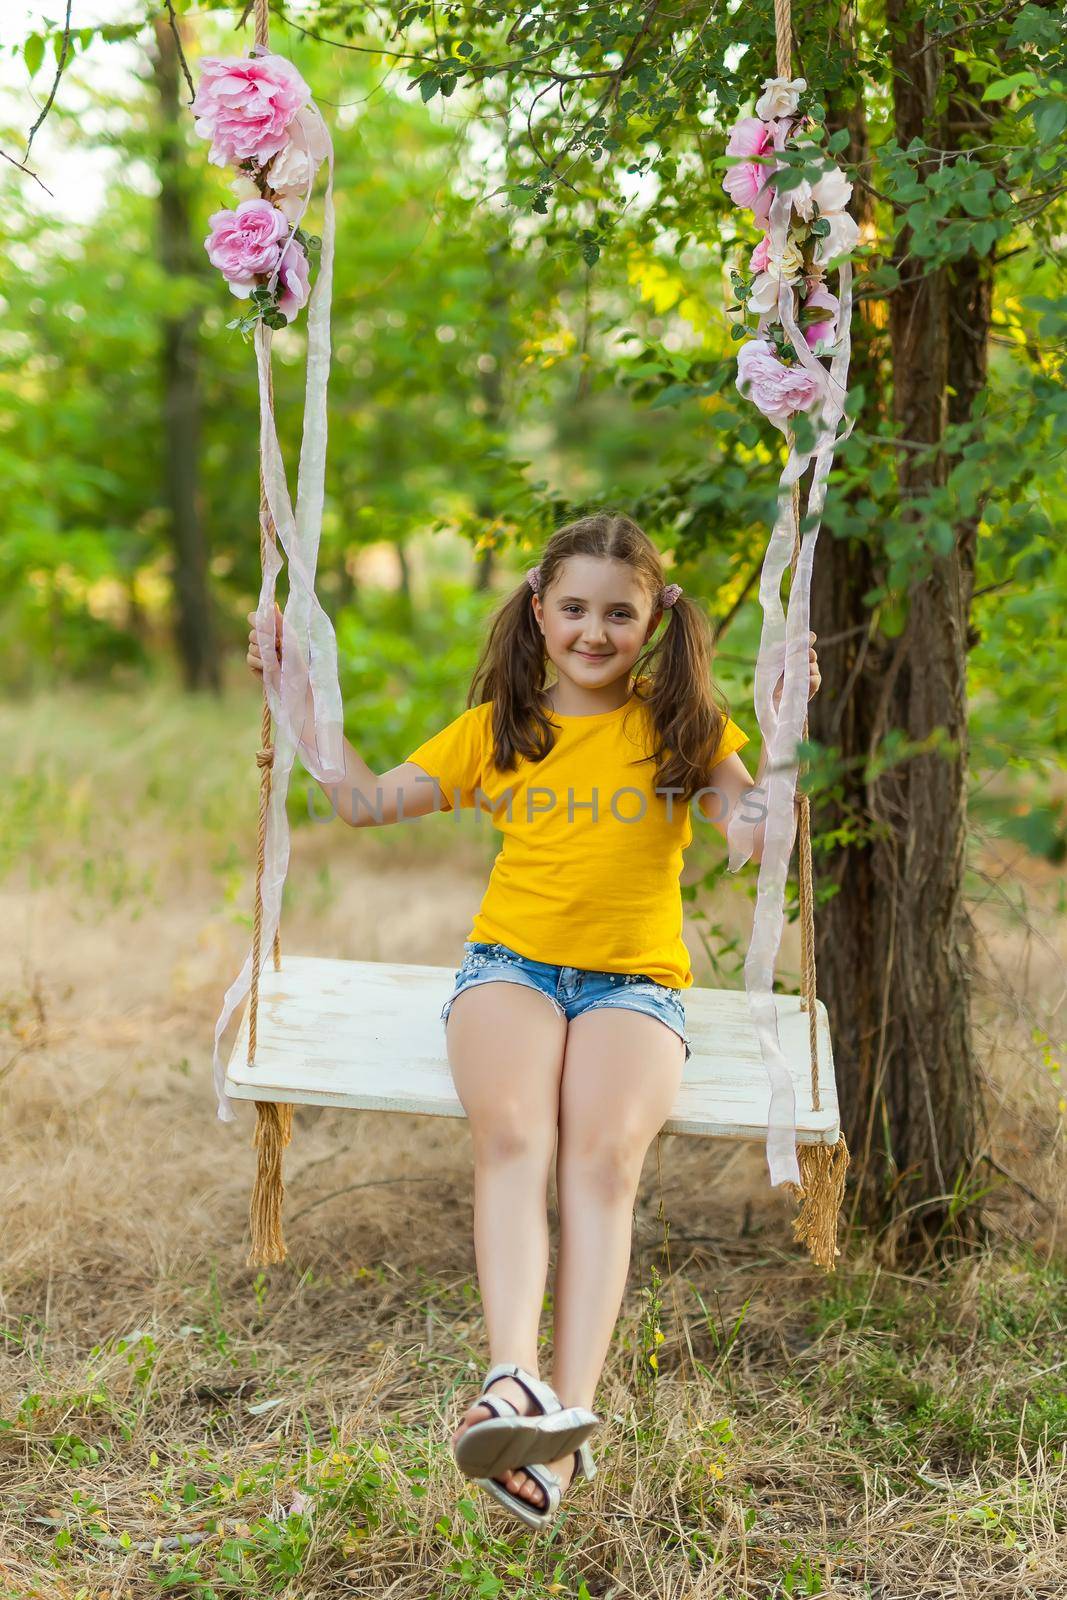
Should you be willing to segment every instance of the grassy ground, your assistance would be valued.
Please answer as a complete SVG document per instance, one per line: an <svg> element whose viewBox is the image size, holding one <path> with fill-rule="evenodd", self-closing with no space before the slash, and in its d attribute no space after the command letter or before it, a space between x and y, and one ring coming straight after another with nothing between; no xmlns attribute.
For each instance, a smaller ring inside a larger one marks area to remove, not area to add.
<svg viewBox="0 0 1067 1600"><path fill-rule="evenodd" d="M455 1473L447 1440L480 1380L486 1357L472 1252L469 1141L460 1120L300 1110L288 1165L287 1264L266 1274L245 1267L250 1117L232 1129L216 1123L209 1079L213 1020L247 948L258 709L243 682L221 706L192 706L162 691L120 702L82 693L2 709L0 731L16 762L0 786L0 1094L3 1218L0 1380L0 1594L12 1597L342 1597L729 1597L1056 1597L1067 1595L1067 1277L1064 1264L1064 1096L1049 1042L1063 990L1064 925L1051 868L989 847L976 862L974 910L985 977L975 1012L995 1139L989 1203L996 1248L945 1271L889 1272L862 1238L843 1238L837 1275L821 1275L791 1242L788 1206L768 1190L761 1149L665 1137L651 1150L637 1206L630 1284L599 1395L598 1479L575 1487L551 1536L528 1534ZM453 964L484 885L487 843L439 818L371 835L328 826L297 830L283 935L288 949ZM734 887L716 915L742 936L751 908ZM542 1341L548 1366L552 1307L547 1293Z"/></svg>

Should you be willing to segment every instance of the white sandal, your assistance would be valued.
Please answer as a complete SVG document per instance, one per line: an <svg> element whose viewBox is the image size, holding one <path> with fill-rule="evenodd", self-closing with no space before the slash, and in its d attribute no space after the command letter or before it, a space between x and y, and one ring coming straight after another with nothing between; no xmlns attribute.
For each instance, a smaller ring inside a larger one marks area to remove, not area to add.
<svg viewBox="0 0 1067 1600"><path fill-rule="evenodd" d="M516 1364L499 1363L486 1374L479 1402L493 1413L492 1417L470 1424L455 1445L454 1458L463 1474L474 1479L489 1479L511 1468L562 1458L581 1447L600 1422L599 1416L583 1407L564 1407L552 1387ZM540 1414L524 1415L511 1400L488 1392L492 1384L504 1376L514 1378L541 1408Z"/></svg>
<svg viewBox="0 0 1067 1600"><path fill-rule="evenodd" d="M478 1486L486 1490L498 1500L503 1507L532 1529L541 1530L550 1526L558 1514L562 1492L561 1478L545 1465L533 1463L519 1463L523 1468L541 1487L546 1497L546 1506L539 1507L511 1491L502 1483L491 1477L477 1479ZM570 1485L581 1475L591 1481L597 1473L589 1443L583 1443L575 1452L575 1470Z"/></svg>

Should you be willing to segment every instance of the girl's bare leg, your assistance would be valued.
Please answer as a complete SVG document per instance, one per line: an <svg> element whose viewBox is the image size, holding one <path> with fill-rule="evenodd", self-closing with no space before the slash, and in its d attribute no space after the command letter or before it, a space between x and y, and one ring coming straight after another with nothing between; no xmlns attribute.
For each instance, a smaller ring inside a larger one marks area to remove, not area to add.
<svg viewBox="0 0 1067 1600"><path fill-rule="evenodd" d="M673 1109L684 1068L684 1044L678 1035L655 1018L623 1009L597 1008L569 1023L561 1085L556 1182L560 1221L560 1242L555 1283L555 1329L552 1383L564 1405L581 1405L595 1410L594 1397L625 1289L632 1246L633 1206L648 1148ZM566 1488L573 1476L573 1456L550 1463ZM541 1489L527 1476L522 1491L536 1506L545 1503Z"/></svg>
<svg viewBox="0 0 1067 1600"><path fill-rule="evenodd" d="M568 1024L547 997L524 985L493 980L462 991L453 1002L446 1029L448 1057L457 1093L467 1115L472 1138L474 1165L474 1237L477 1269L486 1322L491 1364L517 1363L539 1377L538 1333L549 1257L547 1183L556 1141L560 1086ZM493 1392L514 1402L524 1414L538 1409L517 1381L506 1377L493 1385ZM467 1427L491 1415L486 1407L473 1401L453 1437L453 1446ZM502 1472L499 1480L515 1492L530 1479L522 1470Z"/></svg>

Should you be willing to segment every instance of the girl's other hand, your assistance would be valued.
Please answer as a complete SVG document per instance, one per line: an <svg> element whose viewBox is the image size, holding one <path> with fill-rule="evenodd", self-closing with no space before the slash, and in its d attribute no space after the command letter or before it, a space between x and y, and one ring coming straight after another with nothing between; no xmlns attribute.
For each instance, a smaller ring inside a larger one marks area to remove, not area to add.
<svg viewBox="0 0 1067 1600"><path fill-rule="evenodd" d="M821 685L821 679L816 652L813 643L817 636L813 631L809 636L811 643L809 647L809 678L808 701L812 698ZM780 706L781 695L784 687L784 671L773 693L773 702L776 709Z"/></svg>
<svg viewBox="0 0 1067 1600"><path fill-rule="evenodd" d="M247 619L252 625L249 632L249 647L246 660L253 674L262 679L263 671L263 664L255 626L256 611L247 614ZM282 658L282 614L277 602L275 600L275 640L278 663Z"/></svg>

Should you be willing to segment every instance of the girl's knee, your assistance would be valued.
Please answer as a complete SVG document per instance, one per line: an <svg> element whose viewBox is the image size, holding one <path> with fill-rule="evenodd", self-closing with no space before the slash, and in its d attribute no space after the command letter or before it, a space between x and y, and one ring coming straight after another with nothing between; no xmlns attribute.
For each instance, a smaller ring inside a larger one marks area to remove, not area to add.
<svg viewBox="0 0 1067 1600"><path fill-rule="evenodd" d="M605 1199L616 1200L633 1196L639 1184L649 1141L643 1132L616 1130L610 1133L592 1131L570 1140L561 1135L559 1164L565 1169L566 1179L576 1181Z"/></svg>
<svg viewBox="0 0 1067 1600"><path fill-rule="evenodd" d="M542 1124L530 1115L530 1106L498 1104L479 1115L469 1117L476 1165L526 1164L541 1167L547 1171L555 1144L556 1130L554 1125Z"/></svg>

